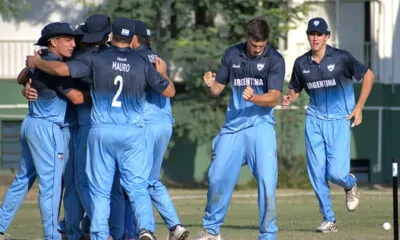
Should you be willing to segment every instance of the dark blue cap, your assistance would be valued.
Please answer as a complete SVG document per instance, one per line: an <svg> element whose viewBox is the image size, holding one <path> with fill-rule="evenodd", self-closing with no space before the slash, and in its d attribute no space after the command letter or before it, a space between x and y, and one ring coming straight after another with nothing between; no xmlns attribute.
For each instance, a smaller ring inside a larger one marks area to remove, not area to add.
<svg viewBox="0 0 400 240"><path fill-rule="evenodd" d="M149 37L151 36L151 32L147 25L147 24L142 21L138 20L133 20L134 22L134 34L142 36L146 36Z"/></svg>
<svg viewBox="0 0 400 240"><path fill-rule="evenodd" d="M52 38L60 36L81 36L81 34L77 33L69 23L58 22L54 22L47 25L43 28L41 32L41 36L38 41L35 45L44 46L48 46L48 41Z"/></svg>
<svg viewBox="0 0 400 240"><path fill-rule="evenodd" d="M307 34L311 32L317 32L323 34L325 34L330 32L328 26L326 22L323 18L318 17L316 18L310 19L308 23Z"/></svg>
<svg viewBox="0 0 400 240"><path fill-rule="evenodd" d="M117 36L128 39L132 39L133 35L134 35L134 31L133 31L135 24L133 20L125 17L117 17L112 25L112 33Z"/></svg>
<svg viewBox="0 0 400 240"><path fill-rule="evenodd" d="M83 25L80 25L77 31L83 34L83 38L82 38L81 42L88 43L96 43L101 41L106 38L107 38L111 31L111 22L109 17L105 15L99 14L95 14L88 17Z"/></svg>

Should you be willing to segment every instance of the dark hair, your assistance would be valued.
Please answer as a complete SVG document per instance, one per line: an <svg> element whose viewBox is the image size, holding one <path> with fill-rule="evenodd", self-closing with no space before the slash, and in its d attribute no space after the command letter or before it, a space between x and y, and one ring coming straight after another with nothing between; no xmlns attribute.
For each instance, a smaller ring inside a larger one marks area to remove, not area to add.
<svg viewBox="0 0 400 240"><path fill-rule="evenodd" d="M100 45L106 44L108 40L108 36L106 37L102 40L98 42L90 43L86 43L82 42L83 45L86 46L90 47Z"/></svg>
<svg viewBox="0 0 400 240"><path fill-rule="evenodd" d="M266 41L269 39L270 29L269 25L265 18L263 17L256 17L248 22L245 27L245 31L244 32L245 36L257 42L260 41Z"/></svg>
<svg viewBox="0 0 400 240"><path fill-rule="evenodd" d="M150 46L150 37L148 36L136 35L139 43L141 45L145 45Z"/></svg>
<svg viewBox="0 0 400 240"><path fill-rule="evenodd" d="M122 37L118 35L113 34L113 36L112 37L115 42L129 44L131 43L132 39L127 39L129 38Z"/></svg>

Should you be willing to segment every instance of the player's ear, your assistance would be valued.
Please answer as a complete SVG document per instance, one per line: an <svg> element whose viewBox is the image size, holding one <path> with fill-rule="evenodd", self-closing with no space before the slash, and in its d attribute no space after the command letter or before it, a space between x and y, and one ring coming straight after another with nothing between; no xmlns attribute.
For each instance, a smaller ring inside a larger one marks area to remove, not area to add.
<svg viewBox="0 0 400 240"><path fill-rule="evenodd" d="M327 32L326 35L326 40L329 40L330 38L330 32Z"/></svg>
<svg viewBox="0 0 400 240"><path fill-rule="evenodd" d="M133 35L132 39L131 40L130 44L129 44L131 49L135 49L135 47L136 35Z"/></svg>

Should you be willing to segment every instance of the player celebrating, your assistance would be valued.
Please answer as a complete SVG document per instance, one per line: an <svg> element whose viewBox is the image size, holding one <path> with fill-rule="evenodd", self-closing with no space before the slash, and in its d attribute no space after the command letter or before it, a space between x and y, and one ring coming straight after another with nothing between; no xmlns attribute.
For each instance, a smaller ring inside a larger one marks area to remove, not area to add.
<svg viewBox="0 0 400 240"><path fill-rule="evenodd" d="M148 171L146 167L143 120L143 106L145 99L145 89L149 87L166 97L172 97L175 93L174 84L168 78L165 64L158 58L156 63L158 70L162 72L163 78L151 64L135 54L131 48L134 22L126 18L117 18L112 27L112 47L106 50L87 54L83 61L69 61L68 65L64 63L42 61L38 55L27 57L29 66L38 68L52 74L79 78L90 77L91 83L90 89L93 103L91 114L92 125L88 138L88 159L86 170L88 176L90 193L93 209L93 214L91 226L91 238L107 240L109 236L108 221L110 210L110 193L116 166L120 171L121 177L120 181L130 200L139 231L139 240L154 240L154 219L150 197L147 190L148 184Z"/></svg>
<svg viewBox="0 0 400 240"><path fill-rule="evenodd" d="M72 88L68 79L51 76L39 70L33 70L30 74L32 86L37 89L38 97L36 101L29 103L29 112L21 127L21 137L22 155L20 168L12 184L5 195L0 212L1 223L0 230L3 233L8 227L15 214L37 176L39 185L39 205L42 219L44 234L44 239L60 239L60 235L57 231L58 216L61 193L61 183L62 173L64 166L64 142L60 127L64 122L64 118L66 110L66 101L64 95L75 104L83 103L83 93ZM77 35L70 24L57 22L46 25L42 31L41 38L38 40L37 45L49 47L43 53L43 58L46 60L60 61L71 56L75 46L74 37ZM0 239L4 239L4 234L1 234Z"/></svg>
<svg viewBox="0 0 400 240"><path fill-rule="evenodd" d="M293 70L288 93L282 100L282 106L286 107L297 99L303 88L310 97L306 118L305 135L307 159L307 167L310 180L316 194L323 217L322 223L315 230L319 232L336 232L337 228L330 195L328 180L344 188L346 195L346 206L349 211L354 211L359 203L355 175L349 174L350 168L350 128L362 123L362 110L371 90L374 80L374 75L369 69L354 58L351 54L346 51L334 48L326 44L331 35L326 22L323 18L313 18L308 22L307 35L311 50L296 59ZM359 80L364 79L360 96L356 105L352 83L353 77ZM352 118L354 123L349 123Z"/></svg>
<svg viewBox="0 0 400 240"><path fill-rule="evenodd" d="M167 189L159 179L163 158L172 134L172 130L173 118L171 108L170 99L163 96L149 88L146 95L146 101L144 107L144 117L146 141L147 163L150 170L149 185L148 189L154 205L160 214L170 231L168 240L183 240L187 239L189 232L182 226L179 218ZM145 23L139 20L135 20L134 35L132 45L136 53L141 56L146 60L154 64L158 56L150 47L150 31ZM126 205L126 213L127 217L126 224L129 239L133 237L131 233L134 227L130 214L131 210L130 205Z"/></svg>
<svg viewBox="0 0 400 240"><path fill-rule="evenodd" d="M273 108L279 101L285 73L285 65L283 57L267 43L269 36L269 26L265 19L259 17L251 20L246 24L244 33L246 38L246 42L231 47L226 50L219 70L216 74L211 72L206 72L202 78L212 96L219 96L227 84L231 85L232 93L227 112L226 120L219 134L212 141L213 156L208 174L209 184L205 217L203 219L204 230L195 240L221 240L220 227L223 223L236 182L243 164L248 165L258 184L258 199L260 226L259 240L274 239L278 231L276 224L276 214L275 195L277 180L277 157L276 140L274 128Z"/></svg>

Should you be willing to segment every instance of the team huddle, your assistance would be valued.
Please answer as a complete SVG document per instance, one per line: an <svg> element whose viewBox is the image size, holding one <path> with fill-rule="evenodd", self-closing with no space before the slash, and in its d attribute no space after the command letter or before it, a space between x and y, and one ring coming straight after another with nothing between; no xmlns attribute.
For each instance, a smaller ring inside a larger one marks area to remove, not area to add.
<svg viewBox="0 0 400 240"><path fill-rule="evenodd" d="M173 120L170 101L175 94L174 82L169 79L167 65L150 47L151 31L143 21L119 17L112 23L107 15L95 14L88 17L84 23L74 28L68 23L54 22L44 27L37 45L47 48L27 58L25 67L16 80L25 86L21 93L29 100L29 112L22 124L20 134L22 153L20 168L5 196L0 209L0 239L5 239L5 233L34 181L39 180L39 205L43 227L44 239L126 239L155 240L155 224L153 205L169 229L169 240L189 240L189 232L181 222L167 189L159 179L163 158L172 134ZM259 228L259 240L275 240L278 232L275 199L278 174L277 151L273 111L279 101L284 108L296 101L303 88L310 97L305 128L307 166L310 180L318 199L323 220L316 230L324 233L337 231L330 195L328 180L345 188L347 210L354 211L359 203L355 176L350 173L350 128L362 122L362 109L370 93L374 80L373 73L346 51L334 48L326 44L330 34L327 23L321 18L310 19L306 33L312 49L298 58L295 62L287 94L281 97L285 74L285 61L281 54L269 45L269 25L264 18L258 17L249 21L244 28L245 41L226 49L218 73L206 72L202 78L209 94L218 97L228 84L232 91L225 122L220 132L212 141L212 158L208 174L209 185L202 232L192 238L196 240L222 240L220 228L224 221L241 167L247 164L258 184ZM359 100L355 102L352 77L364 80ZM61 199L63 198L64 218L59 222ZM321 84L328 79L330 84Z"/></svg>

